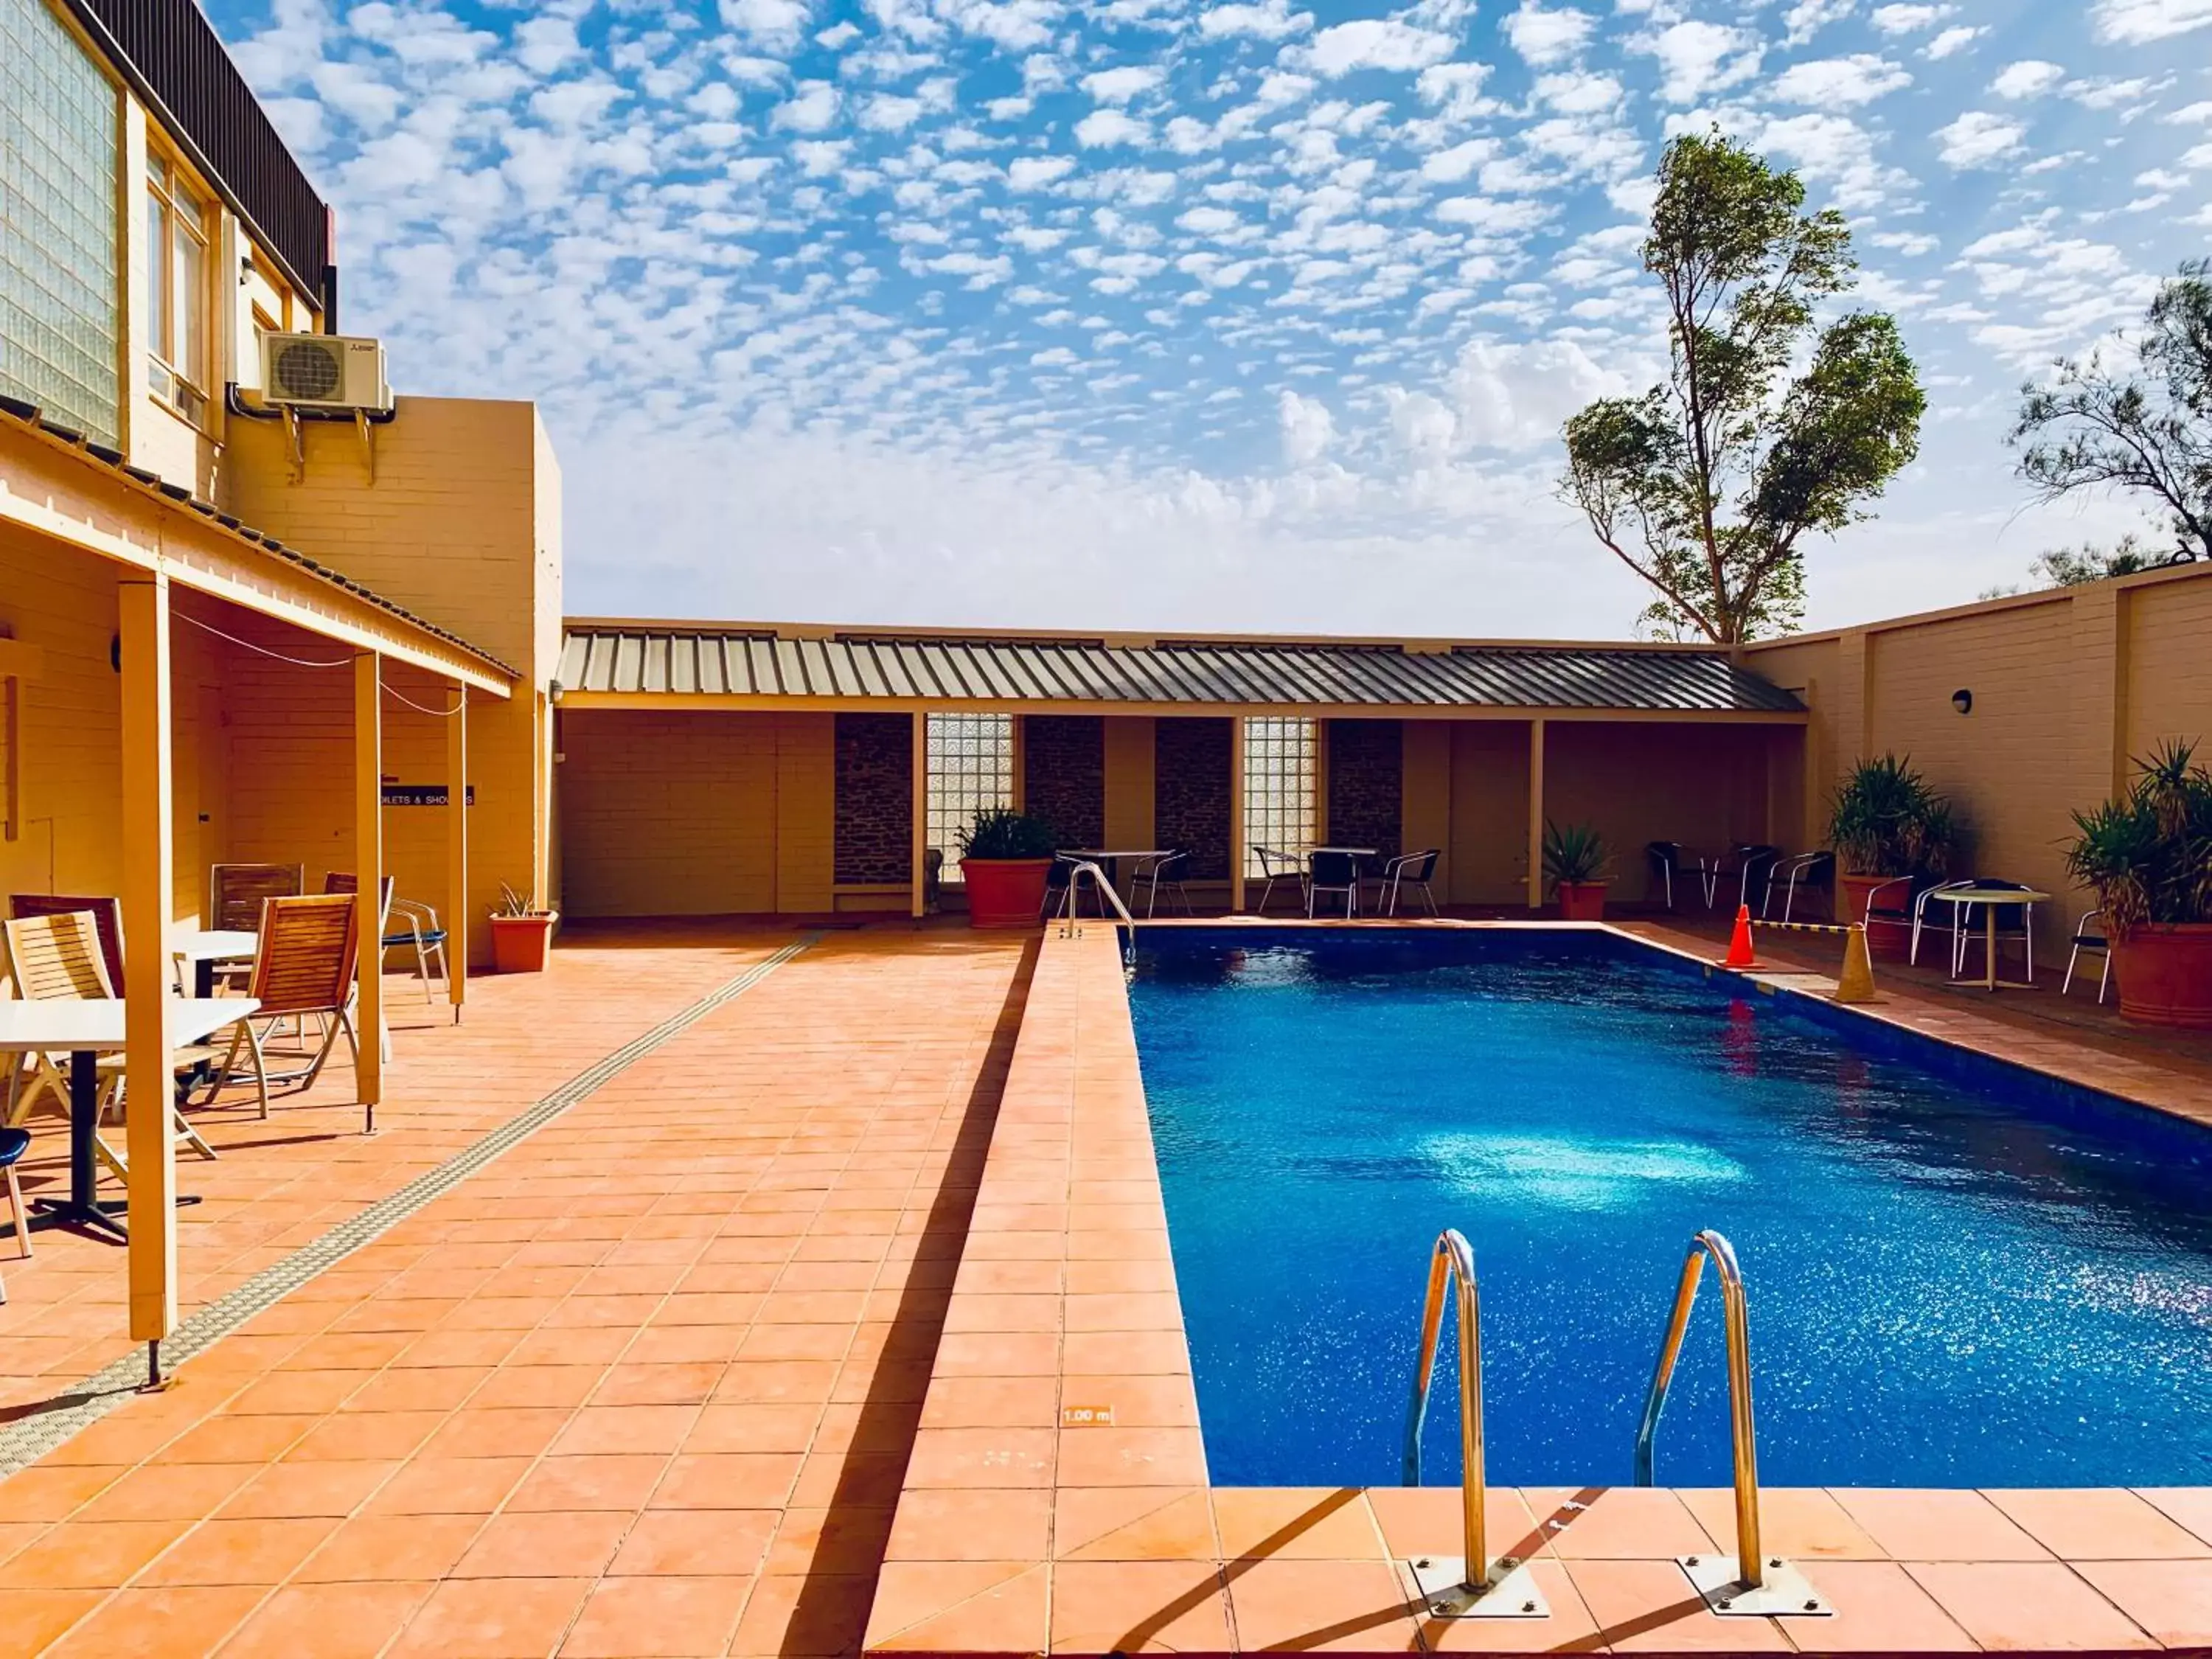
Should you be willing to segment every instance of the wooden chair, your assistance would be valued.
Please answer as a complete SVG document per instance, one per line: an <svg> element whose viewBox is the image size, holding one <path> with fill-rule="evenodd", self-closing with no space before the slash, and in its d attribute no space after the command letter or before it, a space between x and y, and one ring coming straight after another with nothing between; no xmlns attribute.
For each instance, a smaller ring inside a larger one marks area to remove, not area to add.
<svg viewBox="0 0 2212 1659"><path fill-rule="evenodd" d="M235 1028L230 1048L211 1080L211 1093L237 1079L241 1049L251 1054L264 1118L269 1115L269 1085L313 1085L343 1030L358 1066L360 1043L352 1022L352 995L359 945L353 896L329 894L268 897L258 919L258 944L248 992L260 1006ZM259 1032L283 1020L312 1017L322 1021L323 1040L307 1064L296 1071L270 1073Z"/></svg>
<svg viewBox="0 0 2212 1659"><path fill-rule="evenodd" d="M297 864L228 863L211 866L210 874L210 901L205 927L211 931L252 932L258 927L264 898L297 896L304 892L304 866Z"/></svg>
<svg viewBox="0 0 2212 1659"><path fill-rule="evenodd" d="M0 933L18 996L27 1000L112 1000L117 994L108 973L97 911L78 910L0 921ZM11 1080L7 1124L15 1127L40 1094L52 1093L66 1115L71 1094L60 1056L36 1053ZM123 1055L110 1054L100 1056L101 1094L97 1116L101 1126L112 1121L123 1105ZM210 1160L218 1156L172 1101L167 1103L175 1139ZM120 1178L127 1176L127 1158L95 1129L95 1153ZM197 1048L179 1052L175 1058L179 1069L195 1067L212 1056L210 1050ZM119 916L108 930L119 942ZM115 908L117 902L111 897L100 902Z"/></svg>

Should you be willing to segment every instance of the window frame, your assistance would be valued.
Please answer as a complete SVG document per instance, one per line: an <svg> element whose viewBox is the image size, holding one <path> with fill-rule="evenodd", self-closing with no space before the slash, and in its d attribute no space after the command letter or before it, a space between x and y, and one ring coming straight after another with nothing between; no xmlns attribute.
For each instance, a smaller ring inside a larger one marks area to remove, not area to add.
<svg viewBox="0 0 2212 1659"><path fill-rule="evenodd" d="M986 807L1014 808L1018 802L1018 720L1012 714L955 712L925 714L923 800L925 846L943 853L939 882L949 886L963 885L959 869L958 833L968 826L976 811ZM957 789L940 789L940 779L962 778ZM955 768L949 762L983 762L985 765Z"/></svg>
<svg viewBox="0 0 2212 1659"><path fill-rule="evenodd" d="M175 151L155 137L149 124L145 188L147 243L147 391L158 404L196 428L206 428L216 348L216 267L221 241L222 205L213 192L205 189ZM179 288L179 273L185 266L176 256L181 240L193 246L198 283L189 307ZM181 200L198 223L187 223L177 210ZM174 337L181 327L188 337L180 343ZM196 364L179 361L196 355ZM189 337L196 324L198 339Z"/></svg>
<svg viewBox="0 0 2212 1659"><path fill-rule="evenodd" d="M1241 787L1244 846L1239 849L1246 879L1263 879L1267 873L1252 848L1261 844L1293 860L1301 859L1320 830L1321 721L1310 716L1244 715Z"/></svg>

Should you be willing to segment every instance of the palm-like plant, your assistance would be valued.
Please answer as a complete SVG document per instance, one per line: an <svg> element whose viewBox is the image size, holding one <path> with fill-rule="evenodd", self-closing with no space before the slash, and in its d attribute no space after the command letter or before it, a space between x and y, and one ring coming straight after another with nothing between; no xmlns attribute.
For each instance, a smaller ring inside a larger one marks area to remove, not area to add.
<svg viewBox="0 0 2212 1659"><path fill-rule="evenodd" d="M958 845L963 859L988 861L1048 859L1054 854L1058 844L1055 832L1049 822L1040 816L1005 808L980 808L969 825L957 832Z"/></svg>
<svg viewBox="0 0 2212 1659"><path fill-rule="evenodd" d="M1860 762L1832 798L1829 842L1847 868L1856 873L1929 879L1944 874L1960 834L1951 802L1931 788L1907 759L1887 752L1877 759Z"/></svg>
<svg viewBox="0 0 2212 1659"><path fill-rule="evenodd" d="M1592 883L1603 878L1612 864L1612 854L1594 826L1584 824L1559 827L1547 819L1543 835L1541 853L1544 872L1555 889L1559 885Z"/></svg>
<svg viewBox="0 0 2212 1659"><path fill-rule="evenodd" d="M2094 890L2109 928L2120 938L2144 924L2181 924L2212 921L2212 775L2194 760L2194 744L2169 739L2148 757L2134 760L2139 773L2124 799L2107 800L2091 811L2073 813L2078 833L2066 850L2067 868L2078 882Z"/></svg>

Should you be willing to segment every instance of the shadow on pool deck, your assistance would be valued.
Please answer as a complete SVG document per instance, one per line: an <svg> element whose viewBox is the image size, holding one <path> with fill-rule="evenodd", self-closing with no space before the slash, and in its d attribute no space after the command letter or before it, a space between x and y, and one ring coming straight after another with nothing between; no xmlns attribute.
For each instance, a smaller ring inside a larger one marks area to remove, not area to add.
<svg viewBox="0 0 2212 1659"><path fill-rule="evenodd" d="M940 1272L915 1272L902 1290L881 1364L876 1369L823 1522L824 1542L834 1535L860 1553L867 1565L864 1584L830 1571L811 1571L805 1578L784 1639L783 1653L811 1656L848 1650L873 1596L897 1492L904 1481L907 1466L1013 1054L1040 948L1037 939L1026 943L953 1139L951 1157L919 1237L916 1261L941 1261ZM896 1448L896 1468L860 1455L884 1445ZM830 1566L843 1564L832 1553Z"/></svg>

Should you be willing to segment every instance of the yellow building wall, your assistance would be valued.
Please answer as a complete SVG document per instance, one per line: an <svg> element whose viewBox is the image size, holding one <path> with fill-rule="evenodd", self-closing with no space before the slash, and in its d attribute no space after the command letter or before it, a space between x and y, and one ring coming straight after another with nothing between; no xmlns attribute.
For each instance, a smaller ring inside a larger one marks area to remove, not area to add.
<svg viewBox="0 0 2212 1659"><path fill-rule="evenodd" d="M1155 831L1155 721L1150 717L1108 717L1103 723L1104 838L1109 848L1148 848L1152 846Z"/></svg>
<svg viewBox="0 0 2212 1659"><path fill-rule="evenodd" d="M1409 852L1434 847L1441 854L1431 886L1439 896L1451 891L1452 738L1450 726L1444 722L1407 719L1401 725L1401 850Z"/></svg>
<svg viewBox="0 0 2212 1659"><path fill-rule="evenodd" d="M1455 721L1449 726L1449 889L1450 902L1472 904L1510 903L1525 900L1529 744L1528 724L1518 721Z"/></svg>
<svg viewBox="0 0 2212 1659"><path fill-rule="evenodd" d="M2074 811L2102 799L2133 775L2130 758L2168 738L2212 740L2212 568L2198 566L2014 598L1821 635L1748 647L1744 660L1755 672L1805 695L1813 712L1800 796L1804 845L1824 840L1829 795L1859 759L1891 752L1909 757L1935 787L1949 794L1971 833L1967 872L2027 882L2054 894L2064 921L2084 913L2093 901L2070 886L2062 856ZM1951 700L1961 689L1973 692L1972 713L1960 716ZM2060 920L2044 931L2046 945L2063 935Z"/></svg>
<svg viewBox="0 0 2212 1659"><path fill-rule="evenodd" d="M483 919L498 906L502 883L544 901L552 897L551 722L544 690L560 646L560 476L533 406L521 402L399 398L393 422L374 428L374 477L351 424L310 423L304 428L306 474L295 481L282 423L240 419L229 422L232 508L241 517L518 669L523 680L511 701L472 696L469 713L470 766L477 804L471 814L471 957L488 961L490 939ZM386 775L404 782L445 782L441 726L425 726L421 745L392 750L409 720L387 701ZM404 895L451 907L441 850L416 873L395 867ZM404 848L436 834L434 809L392 808L386 814L386 837ZM426 681L416 700L442 707L451 693Z"/></svg>
<svg viewBox="0 0 2212 1659"><path fill-rule="evenodd" d="M2127 593L2128 630L2123 748L2127 757L2145 757L2157 744L2176 738L2199 742L2198 759L2212 765L2212 580L2194 580L2136 588Z"/></svg>
<svg viewBox="0 0 2212 1659"><path fill-rule="evenodd" d="M580 917L830 912L834 904L834 717L825 714L671 713L586 710L562 715L560 803L563 884L569 914Z"/></svg>
<svg viewBox="0 0 2212 1659"><path fill-rule="evenodd" d="M40 652L39 674L16 683L20 822L13 840L0 836L0 909L11 893L116 895L121 885L120 676L111 656L118 632L118 567L0 526L0 634ZM226 854L228 757L218 720L224 668L217 646L181 623L173 631L173 913L180 921L198 916L204 900L205 865Z"/></svg>

